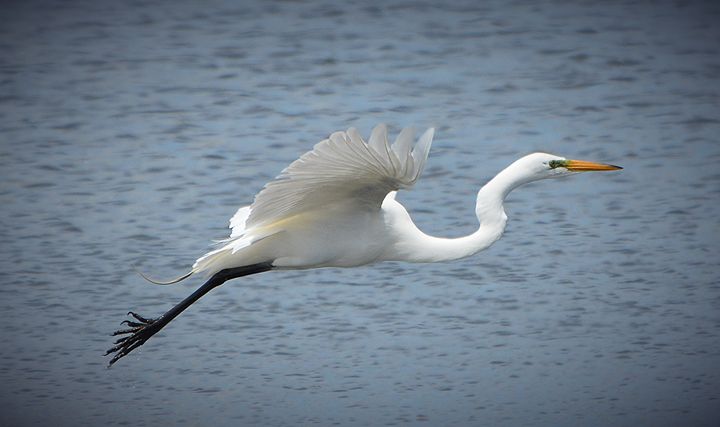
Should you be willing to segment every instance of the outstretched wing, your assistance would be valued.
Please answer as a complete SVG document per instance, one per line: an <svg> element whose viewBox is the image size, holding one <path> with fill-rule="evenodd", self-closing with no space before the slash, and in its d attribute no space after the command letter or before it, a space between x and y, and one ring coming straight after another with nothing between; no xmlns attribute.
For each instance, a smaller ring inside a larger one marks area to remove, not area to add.
<svg viewBox="0 0 720 427"><path fill-rule="evenodd" d="M327 139L320 142L281 172L276 179L268 183L256 196L243 225L243 230L266 225L301 213L319 209L338 203L353 204L359 209L379 209L385 196L392 191L410 187L416 182L423 170L434 134L434 128L427 129L413 149L414 130L407 128L402 130L391 146L387 139L387 127L381 123L373 129L369 141L365 142L354 127L344 132L335 132ZM233 227L233 235L238 234Z"/></svg>

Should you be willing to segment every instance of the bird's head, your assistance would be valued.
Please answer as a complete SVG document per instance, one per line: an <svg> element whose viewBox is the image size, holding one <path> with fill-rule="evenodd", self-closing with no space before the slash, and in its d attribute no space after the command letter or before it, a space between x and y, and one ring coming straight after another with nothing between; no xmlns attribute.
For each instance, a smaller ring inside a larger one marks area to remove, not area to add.
<svg viewBox="0 0 720 427"><path fill-rule="evenodd" d="M578 172L599 171L609 171L622 169L622 167L613 165L580 160L571 160L560 156L544 153L534 153L521 158L516 162L521 169L524 169L527 174L528 181L567 176Z"/></svg>

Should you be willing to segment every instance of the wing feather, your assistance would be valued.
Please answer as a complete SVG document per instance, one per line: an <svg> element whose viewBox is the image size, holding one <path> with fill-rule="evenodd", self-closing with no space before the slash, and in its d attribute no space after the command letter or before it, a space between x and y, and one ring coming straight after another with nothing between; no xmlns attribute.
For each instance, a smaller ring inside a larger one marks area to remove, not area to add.
<svg viewBox="0 0 720 427"><path fill-rule="evenodd" d="M416 181L423 172L432 142L434 134L434 128L428 128L419 139L412 152L412 157L415 163L413 182Z"/></svg>
<svg viewBox="0 0 720 427"><path fill-rule="evenodd" d="M235 238L244 234L246 222L249 216L250 212L250 206L246 206L238 209L238 210L231 219L230 222L229 228L231 228L231 238Z"/></svg>
<svg viewBox="0 0 720 427"><path fill-rule="evenodd" d="M271 181L257 194L244 219L244 230L259 226L265 226L289 217L339 203L349 205L356 209L379 209L384 198L389 192L411 187L418 179L424 167L432 140L434 129L428 129L419 140L415 147L411 150L414 133L411 129L403 129L391 147L388 142L386 126L382 124L375 127L368 142L364 141L356 129L351 128L344 132L335 132L328 138L316 144L313 149L288 166L275 180ZM241 222L239 211L236 223Z"/></svg>
<svg viewBox="0 0 720 427"><path fill-rule="evenodd" d="M410 152L414 136L414 129L410 128L403 128L391 148L403 166L401 173L406 174L408 170L414 167L414 163L411 156Z"/></svg>

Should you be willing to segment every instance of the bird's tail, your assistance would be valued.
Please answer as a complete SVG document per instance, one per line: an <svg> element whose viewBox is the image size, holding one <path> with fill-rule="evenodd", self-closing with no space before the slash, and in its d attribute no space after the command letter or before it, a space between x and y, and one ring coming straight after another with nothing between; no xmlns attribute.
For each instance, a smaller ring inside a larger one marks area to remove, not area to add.
<svg viewBox="0 0 720 427"><path fill-rule="evenodd" d="M195 268L190 270L190 271L176 278L172 279L168 281L161 281L152 279L148 277L137 269L136 272L147 281L154 284L161 285L169 285L178 283L186 279L196 272Z"/></svg>
<svg viewBox="0 0 720 427"><path fill-rule="evenodd" d="M208 274L212 274L222 269L223 263L228 256L232 254L232 246L227 245L207 253L196 261L188 272L180 276L167 281L161 281L150 278L135 268L136 273L138 274L148 282L159 285L169 285L178 283L188 278L194 274L199 272L203 272Z"/></svg>

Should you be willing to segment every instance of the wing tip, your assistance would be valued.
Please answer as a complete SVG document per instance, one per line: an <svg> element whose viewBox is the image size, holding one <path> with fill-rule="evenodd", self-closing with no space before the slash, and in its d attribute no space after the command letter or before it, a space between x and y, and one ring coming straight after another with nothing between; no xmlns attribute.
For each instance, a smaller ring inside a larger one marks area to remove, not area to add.
<svg viewBox="0 0 720 427"><path fill-rule="evenodd" d="M425 132L423 135L423 137L426 135L428 135L429 139L432 140L434 136L436 129L435 127L429 127ZM421 138L422 140L422 137Z"/></svg>

